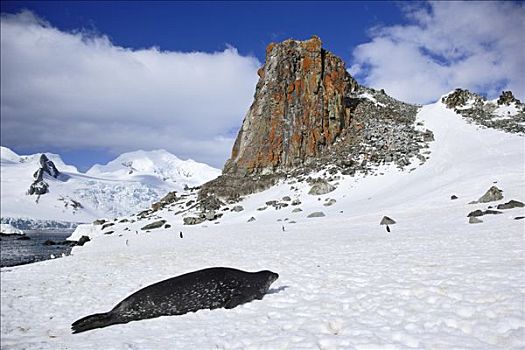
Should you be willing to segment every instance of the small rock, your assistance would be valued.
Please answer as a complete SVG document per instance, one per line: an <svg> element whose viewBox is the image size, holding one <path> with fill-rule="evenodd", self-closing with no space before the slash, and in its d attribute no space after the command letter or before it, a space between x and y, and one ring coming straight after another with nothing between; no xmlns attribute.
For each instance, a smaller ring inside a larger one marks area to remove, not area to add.
<svg viewBox="0 0 525 350"><path fill-rule="evenodd" d="M322 212L314 212L310 214L306 217L309 218L323 217L326 215Z"/></svg>
<svg viewBox="0 0 525 350"><path fill-rule="evenodd" d="M292 210L292 213L300 212L304 211L300 208L296 208Z"/></svg>
<svg viewBox="0 0 525 350"><path fill-rule="evenodd" d="M514 220L518 220L525 219L525 216L517 216L519 217L515 217Z"/></svg>
<svg viewBox="0 0 525 350"><path fill-rule="evenodd" d="M195 217L185 217L183 220L184 225L194 225L199 224L205 221L205 218Z"/></svg>
<svg viewBox="0 0 525 350"><path fill-rule="evenodd" d="M452 200L455 200L459 198L455 195L453 195L449 198Z"/></svg>
<svg viewBox="0 0 525 350"><path fill-rule="evenodd" d="M116 231L109 231L102 233L105 235L109 235L114 233Z"/></svg>
<svg viewBox="0 0 525 350"><path fill-rule="evenodd" d="M301 203L302 202L298 199L294 199L291 204L293 206L300 205Z"/></svg>
<svg viewBox="0 0 525 350"><path fill-rule="evenodd" d="M476 217L483 216L483 211L478 209L478 210L473 211L468 214L467 217Z"/></svg>
<svg viewBox="0 0 525 350"><path fill-rule="evenodd" d="M77 244L78 246L82 246L86 243L90 241L90 240L89 236L87 236L83 235L78 241Z"/></svg>
<svg viewBox="0 0 525 350"><path fill-rule="evenodd" d="M499 204L497 207L497 209L510 209L518 207L524 207L524 203L514 200L510 200L510 201L504 204Z"/></svg>
<svg viewBox="0 0 525 350"><path fill-rule="evenodd" d="M114 223L109 223L102 225L101 230L103 230L114 225Z"/></svg>
<svg viewBox="0 0 525 350"><path fill-rule="evenodd" d="M389 225L396 224L396 221L387 216L384 216L380 222L380 225Z"/></svg>
<svg viewBox="0 0 525 350"><path fill-rule="evenodd" d="M322 205L327 206L331 206L336 203L336 200L334 199L330 199L330 200Z"/></svg>
<svg viewBox="0 0 525 350"><path fill-rule="evenodd" d="M252 222L256 220L254 217L252 217L246 222Z"/></svg>
<svg viewBox="0 0 525 350"><path fill-rule="evenodd" d="M161 220L154 222L150 224L146 225L145 226L140 229L142 230L147 230L159 228L163 226L166 222L166 220Z"/></svg>
<svg viewBox="0 0 525 350"><path fill-rule="evenodd" d="M236 212L240 212L244 210L243 206L239 205L234 206L231 210L231 211Z"/></svg>
<svg viewBox="0 0 525 350"><path fill-rule="evenodd" d="M487 210L483 211L478 209L468 214L467 217L478 217L489 214L502 214L502 212L493 210Z"/></svg>
<svg viewBox="0 0 525 350"><path fill-rule="evenodd" d="M105 223L107 221L104 219L98 219L94 221L93 220L93 225L101 225Z"/></svg>
<svg viewBox="0 0 525 350"><path fill-rule="evenodd" d="M289 196L285 196L281 198L283 199L281 200L286 201L291 201L291 198Z"/></svg>
<svg viewBox="0 0 525 350"><path fill-rule="evenodd" d="M318 180L312 187L308 193L308 194L313 195L321 195L329 193L335 190L337 188L336 187L332 185L325 180Z"/></svg>
<svg viewBox="0 0 525 350"><path fill-rule="evenodd" d="M471 216L469 219L469 224L483 223L481 222L484 222L476 217L472 216Z"/></svg>

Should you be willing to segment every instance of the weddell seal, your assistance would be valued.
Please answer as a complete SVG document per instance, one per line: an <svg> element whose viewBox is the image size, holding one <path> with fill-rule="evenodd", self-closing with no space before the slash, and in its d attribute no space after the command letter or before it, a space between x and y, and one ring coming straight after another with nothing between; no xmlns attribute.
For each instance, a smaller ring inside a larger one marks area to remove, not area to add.
<svg viewBox="0 0 525 350"><path fill-rule="evenodd" d="M278 274L267 270L258 272L248 272L231 268L219 267L213 267L185 274L152 284L132 294L119 303L109 312L90 315L78 320L72 324L73 334L89 330L132 321L171 315L180 315L190 312L194 312L201 309L232 308L255 299L262 299L273 282L279 278Z"/></svg>

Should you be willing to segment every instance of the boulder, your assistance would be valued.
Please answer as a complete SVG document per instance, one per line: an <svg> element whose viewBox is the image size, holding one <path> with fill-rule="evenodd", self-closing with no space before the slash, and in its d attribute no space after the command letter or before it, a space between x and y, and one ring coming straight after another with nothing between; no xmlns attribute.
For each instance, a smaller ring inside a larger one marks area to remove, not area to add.
<svg viewBox="0 0 525 350"><path fill-rule="evenodd" d="M184 225L194 225L199 224L205 221L205 218L197 217L185 217L183 220Z"/></svg>
<svg viewBox="0 0 525 350"><path fill-rule="evenodd" d="M510 201L504 204L499 204L496 208L502 210L509 209L520 207L524 207L524 203L514 200L510 200Z"/></svg>
<svg viewBox="0 0 525 350"><path fill-rule="evenodd" d="M483 221L476 217L472 216L473 217L469 217L469 224L471 224L482 223Z"/></svg>
<svg viewBox="0 0 525 350"><path fill-rule="evenodd" d="M485 203L489 202L496 201L503 199L502 190L501 190L495 186L491 186L490 188L483 196L479 198L477 202L480 203Z"/></svg>
<svg viewBox="0 0 525 350"><path fill-rule="evenodd" d="M239 205L234 206L231 210L231 211L236 212L240 212L244 210L243 206Z"/></svg>
<svg viewBox="0 0 525 350"><path fill-rule="evenodd" d="M380 222L380 225L389 225L396 224L396 221L387 216L384 216Z"/></svg>
<svg viewBox="0 0 525 350"><path fill-rule="evenodd" d="M159 228L163 226L166 222L166 220L160 220L146 225L141 228L141 230L147 230Z"/></svg>
<svg viewBox="0 0 525 350"><path fill-rule="evenodd" d="M308 194L313 195L321 195L329 193L335 190L337 188L336 187L332 185L325 180L318 180L311 188Z"/></svg>
<svg viewBox="0 0 525 350"><path fill-rule="evenodd" d="M492 214L496 215L498 214L502 214L502 212L488 209L488 210L483 211L478 209L478 210L473 211L466 216L469 217L478 217L483 216L488 214Z"/></svg>
<svg viewBox="0 0 525 350"><path fill-rule="evenodd" d="M77 244L78 246L82 246L86 243L90 241L90 238L87 236L84 235L78 240Z"/></svg>
<svg viewBox="0 0 525 350"><path fill-rule="evenodd" d="M327 216L322 212L313 212L306 217L308 218L314 218Z"/></svg>

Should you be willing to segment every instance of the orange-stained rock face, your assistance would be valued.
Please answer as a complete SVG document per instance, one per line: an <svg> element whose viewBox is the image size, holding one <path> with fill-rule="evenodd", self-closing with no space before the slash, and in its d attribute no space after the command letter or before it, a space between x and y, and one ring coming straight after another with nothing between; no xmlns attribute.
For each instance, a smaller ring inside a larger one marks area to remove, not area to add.
<svg viewBox="0 0 525 350"><path fill-rule="evenodd" d="M281 43L273 43L268 46L266 52L266 63L258 72L260 79L257 85L255 99L246 116L233 148L231 156L224 168L223 174L237 175L270 173L288 170L304 163L307 158L318 156L321 151L330 146L350 123L351 119L350 110L345 104L345 97L358 88L357 82L347 73L343 60L322 49L320 39L315 36L305 41L287 40Z"/></svg>

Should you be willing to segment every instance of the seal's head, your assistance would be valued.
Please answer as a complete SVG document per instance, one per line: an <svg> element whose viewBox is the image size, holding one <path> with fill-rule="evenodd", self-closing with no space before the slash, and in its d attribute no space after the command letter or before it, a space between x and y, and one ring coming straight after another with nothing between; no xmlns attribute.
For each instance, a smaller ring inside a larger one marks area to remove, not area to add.
<svg viewBox="0 0 525 350"><path fill-rule="evenodd" d="M264 283L262 283L260 290L261 293L264 294L268 291L272 283L278 279L279 275L278 274L268 270L264 270L257 273L264 276Z"/></svg>

